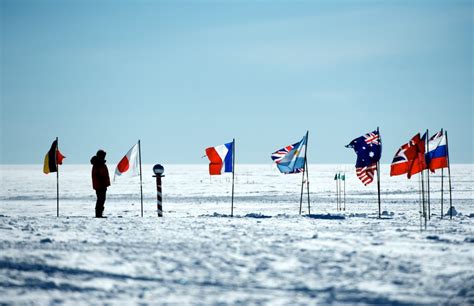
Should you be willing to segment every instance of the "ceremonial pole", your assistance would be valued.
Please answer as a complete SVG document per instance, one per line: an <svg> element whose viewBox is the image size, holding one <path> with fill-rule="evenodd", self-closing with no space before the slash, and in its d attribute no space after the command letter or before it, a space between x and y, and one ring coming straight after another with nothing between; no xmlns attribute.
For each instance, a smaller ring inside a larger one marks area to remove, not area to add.
<svg viewBox="0 0 474 306"><path fill-rule="evenodd" d="M444 168L441 168L441 219L443 219L444 210L443 209L443 192L444 194L443 187L444 187L443 184L444 172Z"/></svg>
<svg viewBox="0 0 474 306"><path fill-rule="evenodd" d="M235 139L234 137L232 144L232 189L231 206L231 217L233 217L233 211L234 193L234 184L235 166Z"/></svg>
<svg viewBox="0 0 474 306"><path fill-rule="evenodd" d="M343 209L345 212L346 208L346 180L345 171L343 176L344 180L344 199L343 197L344 209Z"/></svg>
<svg viewBox="0 0 474 306"><path fill-rule="evenodd" d="M423 211L422 206L422 202L421 185L421 175L418 176L419 186L419 207L420 223L420 232L422 229L422 221L423 217L422 213Z"/></svg>
<svg viewBox="0 0 474 306"><path fill-rule="evenodd" d="M302 178L301 188L300 201L300 207L299 212L300 216L302 212L302 204L304 188L304 180L305 172L307 171L306 167L307 149L307 140L309 131L307 131L305 139L305 152L303 169Z"/></svg>
<svg viewBox="0 0 474 306"><path fill-rule="evenodd" d="M308 206L308 216L310 213L310 202L309 185L309 179L308 168L308 164L306 158L305 159L306 175L307 179L306 182L307 186L307 190Z"/></svg>
<svg viewBox="0 0 474 306"><path fill-rule="evenodd" d="M336 210L339 211L339 196L338 183L337 172L335 175L336 191Z"/></svg>
<svg viewBox="0 0 474 306"><path fill-rule="evenodd" d="M381 206L380 189L380 158L377 162L377 180L378 198L378 213L380 219L381 217ZM382 143L382 141L381 136L379 132L379 127L377 127L377 133L379 137L379 141L381 145Z"/></svg>
<svg viewBox="0 0 474 306"><path fill-rule="evenodd" d="M309 172L307 159L307 155L309 138L309 131L307 131L306 138L305 158L305 169L307 180L306 179L307 189L308 207L308 214L310 214L310 202L309 183Z"/></svg>
<svg viewBox="0 0 474 306"><path fill-rule="evenodd" d="M141 203L141 217L143 217L143 199L142 182L142 167L141 150L141 142L142 141L138 140L139 158L140 177L140 185Z"/></svg>
<svg viewBox="0 0 474 306"><path fill-rule="evenodd" d="M423 212L423 216L425 223L425 230L426 228L427 219L426 212L425 196L424 189L424 173L423 169L420 173L421 177L421 182L422 182L421 186L422 194L422 200ZM419 161L418 162L420 168L421 168L420 161ZM418 159L419 160L419 157Z"/></svg>
<svg viewBox="0 0 474 306"><path fill-rule="evenodd" d="M337 179L339 186L339 210L342 211L342 196L341 179L341 174L340 171L337 175Z"/></svg>
<svg viewBox="0 0 474 306"><path fill-rule="evenodd" d="M431 219L430 206L430 168L428 163L427 166L427 192L428 210L428 217L429 221ZM425 153L425 163L426 161L426 154L429 153L429 131L427 128L426 133L426 141L425 148L426 146ZM428 158L429 162L431 162L430 158L429 160Z"/></svg>
<svg viewBox="0 0 474 306"><path fill-rule="evenodd" d="M444 211L443 207L444 195L444 168L441 168L441 219L443 219ZM444 132L442 128L441 131L442 136L444 136Z"/></svg>
<svg viewBox="0 0 474 306"><path fill-rule="evenodd" d="M449 151L448 138L448 134L446 130L446 148L447 152L448 170L449 187L450 201L450 219L452 219L452 192L451 183L450 166L450 160Z"/></svg>
<svg viewBox="0 0 474 306"><path fill-rule="evenodd" d="M59 217L59 173L58 158L59 144L58 137L56 137L56 142L55 159L56 169L57 187L57 217Z"/></svg>

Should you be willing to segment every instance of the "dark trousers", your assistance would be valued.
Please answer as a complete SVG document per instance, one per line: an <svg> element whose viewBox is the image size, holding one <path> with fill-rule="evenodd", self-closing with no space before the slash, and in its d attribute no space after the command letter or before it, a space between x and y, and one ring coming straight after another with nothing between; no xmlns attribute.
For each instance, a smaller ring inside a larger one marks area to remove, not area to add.
<svg viewBox="0 0 474 306"><path fill-rule="evenodd" d="M104 206L106 199L106 193L107 189L98 189L100 190L96 190L97 200L95 209L96 217L101 217L103 216Z"/></svg>

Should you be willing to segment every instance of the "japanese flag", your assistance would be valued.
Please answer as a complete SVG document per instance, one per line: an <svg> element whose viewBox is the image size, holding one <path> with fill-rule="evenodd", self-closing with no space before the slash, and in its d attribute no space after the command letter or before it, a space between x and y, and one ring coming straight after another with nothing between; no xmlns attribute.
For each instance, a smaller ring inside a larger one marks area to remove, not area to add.
<svg viewBox="0 0 474 306"><path fill-rule="evenodd" d="M135 144L121 160L118 164L115 171L114 178L114 182L117 177L132 177L140 175L139 166L139 144Z"/></svg>

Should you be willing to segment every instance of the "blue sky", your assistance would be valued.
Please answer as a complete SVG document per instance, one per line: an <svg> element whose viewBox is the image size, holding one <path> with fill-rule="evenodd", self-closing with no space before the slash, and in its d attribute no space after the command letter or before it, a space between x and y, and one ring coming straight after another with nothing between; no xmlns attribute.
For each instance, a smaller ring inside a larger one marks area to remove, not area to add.
<svg viewBox="0 0 474 306"><path fill-rule="evenodd" d="M218 145L236 139L236 161L243 163L269 163L272 151L300 140L306 131L310 131L308 159L310 163L355 163L354 151L344 148L351 140L379 126L383 140L382 162L389 163L398 148L415 134L428 128L432 133L442 128L448 129L451 160L456 163L473 163L473 5L471 1L128 1L1 1L1 163L41 163L53 139L58 136L67 163L88 163L90 157L100 148L107 150L109 163L117 162L139 138L142 142L143 161L147 163L206 163L201 157L206 146Z"/></svg>

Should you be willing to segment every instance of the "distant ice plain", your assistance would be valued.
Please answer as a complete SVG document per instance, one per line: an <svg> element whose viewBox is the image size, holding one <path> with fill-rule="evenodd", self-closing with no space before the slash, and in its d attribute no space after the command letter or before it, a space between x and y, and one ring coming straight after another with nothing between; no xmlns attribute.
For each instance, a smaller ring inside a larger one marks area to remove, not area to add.
<svg viewBox="0 0 474 306"><path fill-rule="evenodd" d="M119 178L109 189L105 213L110 218L103 220L94 219L95 195L91 187L90 165L66 165L60 167L60 218L56 218L56 187L55 174L43 175L41 165L1 165L0 224L0 303L76 303L238 304L300 305L315 304L474 304L474 165L452 165L453 204L461 215L440 220L440 171L430 177L432 217L426 230L420 231L418 178L389 177L389 165L383 165L381 181L383 220L377 219L377 203L376 182L366 187L356 178L353 165L309 165L311 212L316 217L298 216L301 175L281 175L273 164L259 165L236 165L234 218L227 217L230 213L231 174L209 178L206 165L164 165L163 194L164 218L156 218L156 187L150 165L143 165L144 219L140 218L139 182L137 178ZM346 211L336 212L335 172L346 172ZM445 213L449 205L449 193L445 192ZM303 215L308 213L305 193L303 204ZM345 217L341 219L326 219L326 214ZM115 168L109 165L111 177Z"/></svg>

